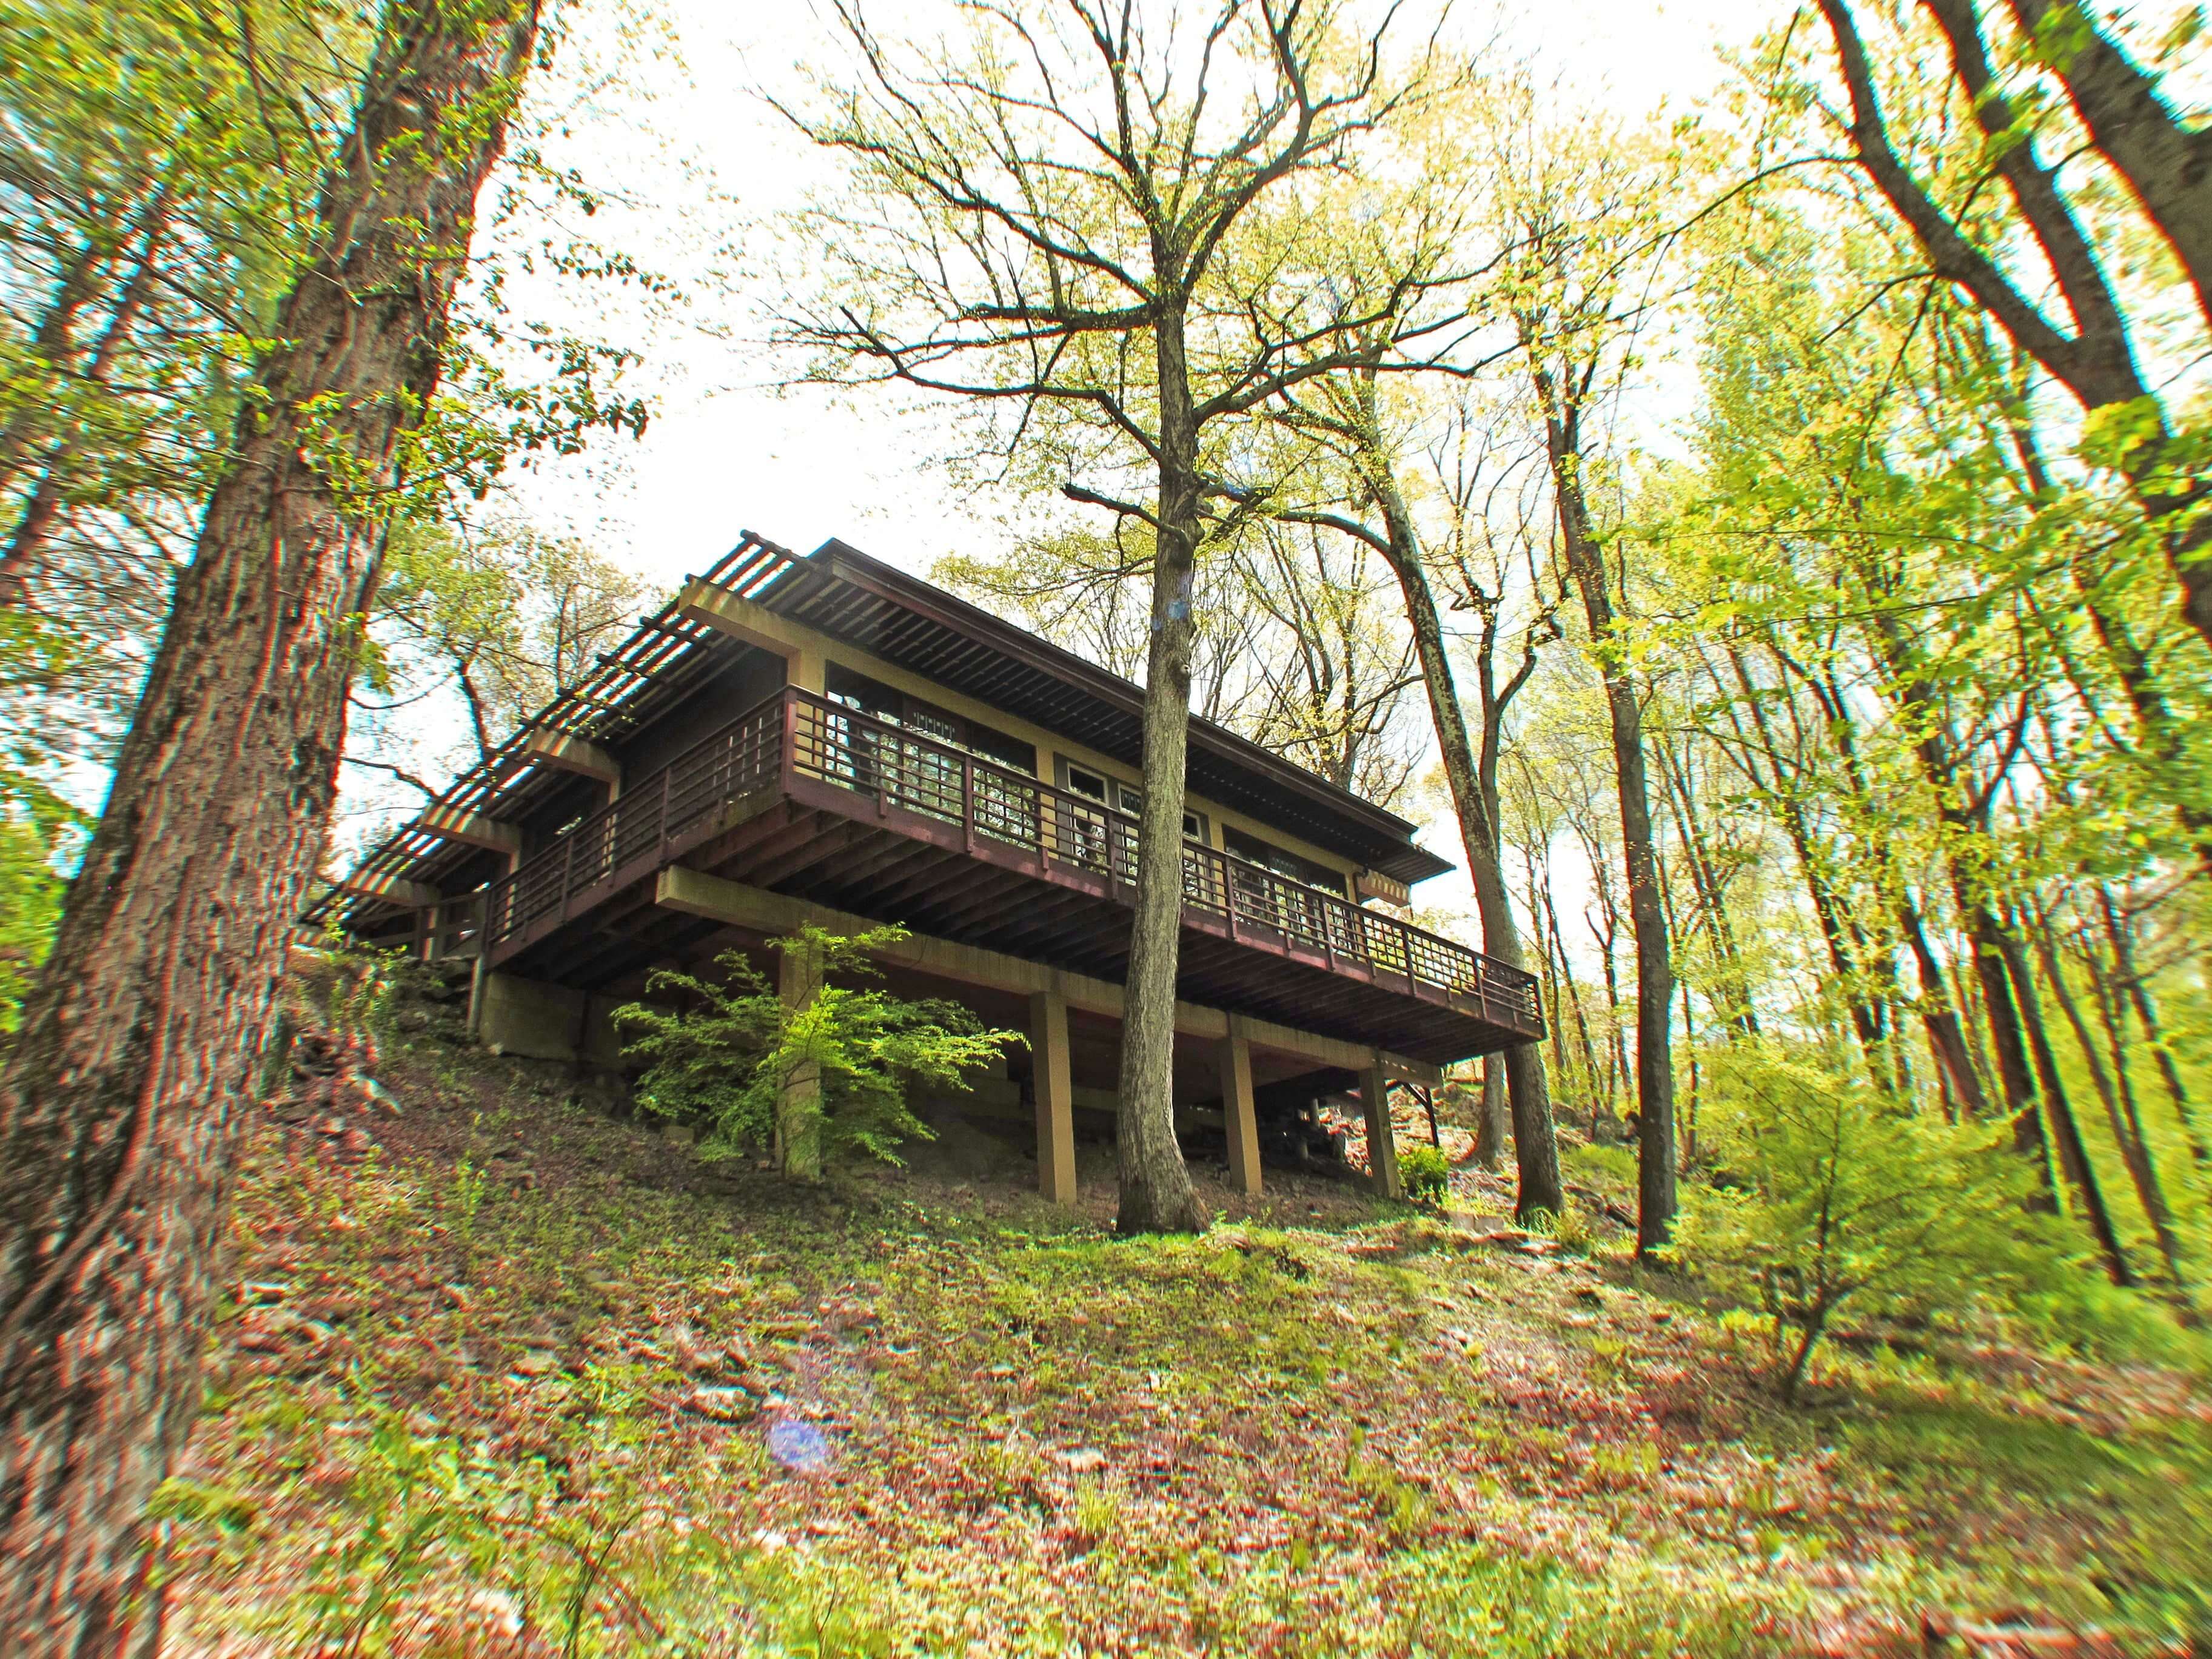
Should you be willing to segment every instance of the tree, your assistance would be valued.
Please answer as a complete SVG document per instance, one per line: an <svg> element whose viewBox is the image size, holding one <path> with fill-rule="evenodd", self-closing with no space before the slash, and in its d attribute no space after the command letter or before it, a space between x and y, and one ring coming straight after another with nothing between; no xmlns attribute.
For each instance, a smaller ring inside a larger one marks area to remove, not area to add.
<svg viewBox="0 0 2212 1659"><path fill-rule="evenodd" d="M1521 629L1518 660L1501 677L1500 651L1506 636L1505 595L1517 562L1529 563L1528 589L1538 588L1532 559L1498 548L1483 523L1476 494L1489 486L1474 435L1478 419L1462 398L1447 404L1438 434L1436 408L1423 406L1417 393L1388 401L1378 370L1365 364L1284 389L1273 412L1285 429L1319 448L1316 463L1289 472L1302 489L1282 490L1264 509L1284 520L1329 529L1375 552L1395 579L1480 915L1485 952L1518 969L1526 961L1505 873L1498 771L1509 708L1535 672L1542 643L1557 635L1551 607L1539 599ZM1507 1104L1512 1117L1518 1179L1516 1212L1523 1220L1564 1208L1548 1082L1540 1045L1528 1042L1504 1051ZM1478 617L1472 650L1477 700L1472 735L1431 573L1455 571L1462 605ZM1436 547L1424 533L1415 503L1424 495L1441 498L1443 530ZM1431 444L1423 474L1407 464L1423 436Z"/></svg>
<svg viewBox="0 0 2212 1659"><path fill-rule="evenodd" d="M240 415L233 460L213 492L98 827L0 1083L0 1482L9 1497L0 1540L0 1640L28 1656L147 1651L157 1636L144 1595L143 1504L180 1449L199 1401L199 1353L215 1310L218 1251L234 1149L292 927L319 854L345 726L346 692L394 498L416 460L408 443L434 395L477 195L533 59L539 13L532 0L391 0L345 142L331 158L317 209L314 249L288 293Z"/></svg>
<svg viewBox="0 0 2212 1659"><path fill-rule="evenodd" d="M1858 21L1847 0L1820 0L1850 100L1846 131L1856 158L1923 250L1934 276L1964 291L2075 399L2087 417L2087 449L2127 479L2181 589L2183 615L2208 645L2212 645L2212 521L2202 476L2201 435L2177 429L2138 362L2131 318L2078 207L2037 147L2039 120L2008 92L1993 67L1975 0L1923 0L1949 50L1952 82L1986 139L1965 177L1935 189L1917 178L1889 127ZM2076 6L2021 0L2013 9L2032 33L2033 49L2059 74L2076 110L2186 266L2202 299L2208 274L2202 225L2203 138L2185 133L2149 81ZM1988 216L1960 204L1972 202L1992 174L2002 180L2016 216L1998 220L2001 234L2025 233L2071 319L2059 323L2030 295L2041 279L2017 280L1975 221ZM2141 682L2131 687L2143 709L2152 688Z"/></svg>
<svg viewBox="0 0 2212 1659"><path fill-rule="evenodd" d="M1638 631L1615 562L1626 562L1626 538L1602 532L1594 497L1606 465L1596 424L1609 390L1633 358L1633 339L1653 306L1652 291L1639 282L1662 241L1662 210L1681 158L1649 135L1578 133L1572 141L1540 125L1526 93L1496 128L1501 240L1513 250L1497 302L1511 318L1533 406L1542 427L1564 564L1582 600L1588 643L1605 687L1631 924L1635 939L1639 1252L1649 1253L1665 1243L1677 1204L1672 1030L1674 976L1643 727L1648 689L1638 659Z"/></svg>
<svg viewBox="0 0 2212 1659"><path fill-rule="evenodd" d="M1351 360L1374 325L1427 279L1426 247L1412 251L1385 308L1351 315L1298 277L1322 265L1300 210L1362 139L1413 105L1421 83L1387 77L1384 21L1362 35L1348 4L1229 0L1148 30L1136 7L1082 0L1017 0L972 9L963 43L886 42L843 0L836 13L854 60L852 81L807 110L780 104L802 133L847 159L854 198L801 213L793 228L834 274L827 291L784 319L783 341L815 352L817 378L894 384L965 402L982 428L981 448L1056 475L1066 495L1148 526L1153 538L1143 729L1144 788L1119 1089L1120 1227L1130 1232L1204 1225L1173 1131L1170 1081L1181 907L1182 818L1198 564L1221 527L1207 513L1208 449L1230 423L1288 384Z"/></svg>
<svg viewBox="0 0 2212 1659"><path fill-rule="evenodd" d="M930 1134L906 1103L914 1083L967 1090L967 1073L998 1060L1006 1048L1024 1041L1017 1031L988 1029L957 1002L901 999L878 988L830 984L829 975L848 979L875 974L870 954L905 939L905 930L890 926L843 938L811 926L770 945L783 957L785 975L811 989L804 999L787 1000L761 976L741 951L718 956L719 981L663 969L648 976L647 994L681 1000L673 1010L644 1001L625 1005L613 1017L630 1035L624 1053L647 1065L637 1085L640 1102L653 1112L702 1129L701 1157L727 1158L749 1147L772 1150L783 1173L805 1180L818 1177L826 1160L849 1150L896 1163L901 1140Z"/></svg>
<svg viewBox="0 0 2212 1659"><path fill-rule="evenodd" d="M458 697L475 750L471 763L490 757L509 731L595 668L599 652L628 635L649 594L646 582L577 538L548 534L525 522L495 519L479 526L438 521L403 525L394 531L370 629L377 650L366 689L354 696L373 733L396 737L419 730L417 719L394 725L391 717L447 691ZM364 756L347 755L349 762L399 773L386 743Z"/></svg>
<svg viewBox="0 0 2212 1659"><path fill-rule="evenodd" d="M2023 1182L1992 1150L1998 1137L1984 1126L1948 1126L1766 1044L1749 1044L1722 1063L1722 1109L1707 1118L1721 1182L1699 1190L1669 1255L1711 1271L1744 1299L1762 1304L1775 1323L1777 1382L1785 1401L1795 1404L1817 1345L1846 1306L1915 1317L1960 1310L1978 1296L2002 1299L2035 1250L2018 1198Z"/></svg>

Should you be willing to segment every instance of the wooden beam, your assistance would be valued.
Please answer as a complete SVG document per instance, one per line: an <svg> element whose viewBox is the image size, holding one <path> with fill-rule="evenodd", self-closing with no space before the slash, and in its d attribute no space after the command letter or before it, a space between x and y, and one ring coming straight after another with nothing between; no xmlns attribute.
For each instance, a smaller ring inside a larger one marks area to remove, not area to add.
<svg viewBox="0 0 2212 1659"><path fill-rule="evenodd" d="M619 786L623 770L617 759L607 750L576 735L541 726L530 729L524 736L521 752L529 760L612 786Z"/></svg>
<svg viewBox="0 0 2212 1659"><path fill-rule="evenodd" d="M395 876L376 875L358 871L342 878L335 884L340 890L359 896L382 899L403 906L421 908L441 902L444 896L436 888Z"/></svg>
<svg viewBox="0 0 2212 1659"><path fill-rule="evenodd" d="M881 953L885 961L954 981L1026 994L1057 992L1071 1008L1118 1019L1124 1015L1124 989L1116 984L981 948L917 934ZM655 902L662 908L762 933L789 933L808 922L838 934L853 935L881 925L879 921L761 890L678 865L661 870L656 878ZM1443 1079L1438 1066L1241 1014L1239 1023L1252 1047L1342 1069L1361 1071L1380 1064L1387 1075L1437 1086ZM1222 1010L1178 1000L1175 1017L1177 1033L1208 1040L1226 1037L1230 1017Z"/></svg>
<svg viewBox="0 0 2212 1659"><path fill-rule="evenodd" d="M425 833L447 840L498 853L514 854L520 853L524 840L521 826L454 806L434 805L425 810L417 821L417 827Z"/></svg>

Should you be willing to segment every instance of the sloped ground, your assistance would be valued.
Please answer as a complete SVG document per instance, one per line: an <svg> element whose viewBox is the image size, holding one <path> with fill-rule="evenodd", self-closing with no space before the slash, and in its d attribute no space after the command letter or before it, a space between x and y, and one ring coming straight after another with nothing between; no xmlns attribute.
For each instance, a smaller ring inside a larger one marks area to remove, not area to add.
<svg viewBox="0 0 2212 1659"><path fill-rule="evenodd" d="M1376 1206L1341 1184L1294 1182L1255 1205L1211 1194L1232 1219L1201 1239L1125 1243L1109 1237L1110 1169L1097 1165L1080 1215L1048 1210L1010 1180L963 1178L976 1147L928 1148L917 1172L866 1171L800 1193L750 1167L702 1164L657 1135L591 1111L560 1071L481 1058L424 1040L381 1063L398 1115L365 1094L295 1106L262 1129L240 1194L238 1284L188 1474L164 1495L171 1652L193 1654L904 1653L1548 1654L2185 1652L2212 1564L2212 1402L2177 1376L1991 1349L1950 1367L1888 1355L1840 1360L1818 1409L1783 1412L1753 1379L1759 1337L1701 1309L1684 1285L1636 1277L1603 1239L1486 1242L1504 1189L1466 1176L1453 1219Z"/></svg>

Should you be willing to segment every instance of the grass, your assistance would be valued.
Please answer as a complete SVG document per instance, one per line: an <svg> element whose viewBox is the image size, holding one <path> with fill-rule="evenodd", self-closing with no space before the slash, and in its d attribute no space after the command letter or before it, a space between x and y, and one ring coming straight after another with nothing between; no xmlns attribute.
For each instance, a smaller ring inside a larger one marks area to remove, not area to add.
<svg viewBox="0 0 2212 1659"><path fill-rule="evenodd" d="M751 1169L703 1165L638 1127L585 1113L554 1072L424 1048L388 1060L385 1079L407 1106L366 1163L335 1165L305 1130L264 1132L240 1189L238 1283L189 1466L161 1501L173 1651L353 1655L1088 1653L1632 1655L1921 1652L1921 1619L2097 1627L2106 1651L2171 1652L2207 1621L2203 1563L2212 1559L2212 1408L2181 1373L2003 1348L1936 1361L1839 1355L1814 1411L1784 1412L1755 1378L1758 1337L1674 1281L1639 1275L1601 1231L1575 1230L1589 1254L1528 1258L1481 1245L1450 1222L1295 1182L1200 1239L1115 1240L1096 1193L1075 1217L958 1170L848 1174L804 1193Z"/></svg>

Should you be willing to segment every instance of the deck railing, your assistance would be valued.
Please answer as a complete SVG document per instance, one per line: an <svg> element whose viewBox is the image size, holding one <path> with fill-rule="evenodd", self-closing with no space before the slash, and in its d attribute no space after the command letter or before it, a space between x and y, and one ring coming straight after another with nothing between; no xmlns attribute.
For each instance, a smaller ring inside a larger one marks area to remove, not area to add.
<svg viewBox="0 0 2212 1659"><path fill-rule="evenodd" d="M795 688L785 688L563 832L554 843L486 891L483 929L489 951L645 858L668 862L668 848L736 801L794 778L834 786L870 801L879 815L899 809L958 830L971 848L985 841L1131 888L1137 878L1138 819L1091 797L1053 786L954 745ZM1534 977L1436 934L1218 849L1187 842L1182 852L1184 906L1224 924L1231 936L1283 942L1320 957L1327 965L1407 981L1409 991L1480 1000L1493 1017L1541 1030Z"/></svg>

